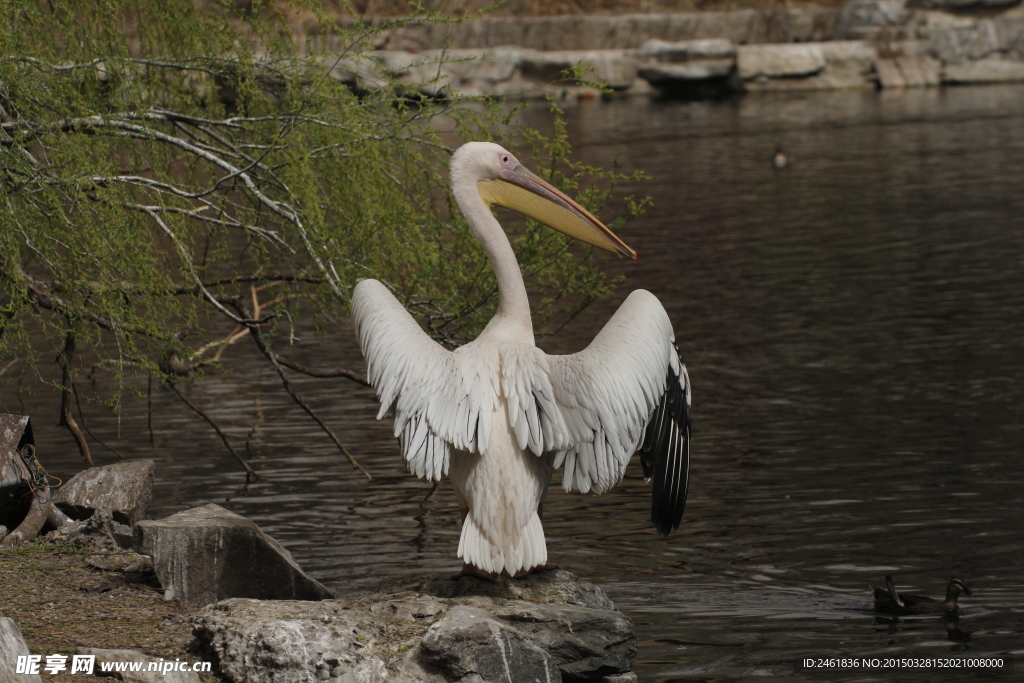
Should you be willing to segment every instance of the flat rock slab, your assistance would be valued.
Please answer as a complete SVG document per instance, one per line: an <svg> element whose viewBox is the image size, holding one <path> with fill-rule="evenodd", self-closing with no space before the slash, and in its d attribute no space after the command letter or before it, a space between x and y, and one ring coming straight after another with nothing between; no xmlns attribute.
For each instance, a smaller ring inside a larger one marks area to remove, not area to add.
<svg viewBox="0 0 1024 683"><path fill-rule="evenodd" d="M414 581L350 600L330 600L321 602L228 600L206 607L195 620L196 645L229 682L244 683L323 680L350 683L445 683L453 681L468 683L539 681L600 681L622 674L626 682L637 650L632 625L599 588L563 570L538 572L522 580L483 581L474 577Z"/></svg>
<svg viewBox="0 0 1024 683"><path fill-rule="evenodd" d="M79 647L76 654L95 656L94 675L105 676L128 683L203 683L198 674L192 671L179 671L171 670L169 666L172 662L133 650L119 649L107 649ZM140 671L115 671L108 673L102 673L101 663L131 663L140 661L144 670ZM159 669L153 671L148 670L151 663Z"/></svg>
<svg viewBox="0 0 1024 683"><path fill-rule="evenodd" d="M92 467L77 474L59 488L53 499L55 505L73 519L80 520L87 519L100 509L110 510L115 521L129 526L146 517L151 500L155 468L154 461L146 459L120 463L99 467Z"/></svg>
<svg viewBox="0 0 1024 683"><path fill-rule="evenodd" d="M209 504L178 513L162 520L143 520L136 527L140 552L152 556L155 573L168 599L178 598L195 605L207 605L227 598L242 597L272 600L320 600L332 598L333 594L321 584L304 573L287 550L259 529L254 522L214 504Z"/></svg>
<svg viewBox="0 0 1024 683"><path fill-rule="evenodd" d="M16 669L18 657L30 655L30 651L17 625L12 619L5 617L0 617L0 683L41 683L41 677L37 674L30 675L16 673Z"/></svg>

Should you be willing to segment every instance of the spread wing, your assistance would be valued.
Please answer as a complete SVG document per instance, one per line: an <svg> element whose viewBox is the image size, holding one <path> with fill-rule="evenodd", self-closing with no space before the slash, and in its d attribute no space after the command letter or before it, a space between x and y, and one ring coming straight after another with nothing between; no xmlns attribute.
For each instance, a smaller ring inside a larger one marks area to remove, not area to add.
<svg viewBox="0 0 1024 683"><path fill-rule="evenodd" d="M368 381L374 388L381 403L378 420L392 409L395 417L394 431L410 470L418 477L439 480L448 472L450 448L475 452L488 443L493 393L463 354L448 351L431 339L385 286L374 280L362 280L357 284L352 297L352 319L367 366Z"/></svg>
<svg viewBox="0 0 1024 683"><path fill-rule="evenodd" d="M664 535L679 526L685 505L688 482L690 435L690 386L686 368L679 357L670 320L657 297L643 290L634 291L585 350L568 356L548 356L550 382L567 430L566 444L557 454L555 466L564 465L563 485L566 490L605 492L620 480L633 453L640 452L644 476L652 481L652 523Z"/></svg>

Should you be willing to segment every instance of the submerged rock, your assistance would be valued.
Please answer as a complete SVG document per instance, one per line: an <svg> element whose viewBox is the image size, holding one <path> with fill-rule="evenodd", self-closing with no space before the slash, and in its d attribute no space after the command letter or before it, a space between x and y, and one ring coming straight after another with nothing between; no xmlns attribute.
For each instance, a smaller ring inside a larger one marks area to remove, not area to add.
<svg viewBox="0 0 1024 683"><path fill-rule="evenodd" d="M332 593L321 584L304 573L286 549L259 529L254 522L214 504L210 504L181 512L161 520L143 520L136 525L139 552L152 556L154 570L167 599L177 598L196 605L205 605L228 598L241 597L274 600L320 600L333 597Z"/></svg>
<svg viewBox="0 0 1024 683"><path fill-rule="evenodd" d="M91 467L77 474L59 488L53 498L53 503L74 520L83 520L89 518L98 510L109 510L116 522L129 526L146 517L151 500L155 468L154 461L149 459L131 461L99 467Z"/></svg>
<svg viewBox="0 0 1024 683"><path fill-rule="evenodd" d="M229 682L243 683L321 680L374 683L383 680L400 683L567 681L635 680L628 676L637 650L631 621L619 612L601 589L562 570L540 571L522 580L503 579L493 582L470 577L413 581L354 599L313 602L231 599L206 607L195 620L196 645Z"/></svg>

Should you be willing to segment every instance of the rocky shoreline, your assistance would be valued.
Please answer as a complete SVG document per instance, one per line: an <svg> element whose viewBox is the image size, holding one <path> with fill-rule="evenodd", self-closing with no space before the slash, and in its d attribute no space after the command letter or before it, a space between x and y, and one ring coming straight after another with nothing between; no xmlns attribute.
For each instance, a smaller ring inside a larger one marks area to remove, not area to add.
<svg viewBox="0 0 1024 683"><path fill-rule="evenodd" d="M6 592L0 606L0 682L42 680L13 672L17 657L51 647L22 636L19 621L29 617L32 635L45 631L51 620L62 624L91 616L94 605L75 615L53 601L72 595L107 591L135 605L149 637L140 632L130 642L146 639L149 651L123 649L124 638L105 643L102 626L63 634L57 641L74 654L95 655L98 661L155 661L174 656L209 662L218 680L240 683L289 683L327 681L342 683L484 683L555 682L630 683L637 646L632 624L600 588L560 569L544 570L519 580L503 577L493 582L472 576L418 579L351 599L338 599L324 586L304 573L288 552L250 520L211 503L157 520L146 519L154 478L154 462L141 460L87 469L65 483L52 503L70 517L32 544L0 552L0 564L44 593L23 604L24 593ZM190 671L175 671L160 680L170 683L195 683L213 678ZM168 650L169 643L182 641L183 629L191 629L191 643ZM38 615L38 600L49 601L46 616ZM29 581L28 571L46 575ZM17 562L28 550L30 562ZM121 680L151 681L126 675ZM98 581L99 574L117 578Z"/></svg>
<svg viewBox="0 0 1024 683"><path fill-rule="evenodd" d="M355 59L343 59L335 65L333 76L362 90L384 87L392 77L409 90L432 97L454 94L527 98L602 95L600 90L571 81L558 81L560 72L580 62L591 70L590 79L606 83L614 95L697 95L735 92L909 87L988 83L1024 83L1024 7L1016 0L934 0L924 3L901 0L853 0L839 10L818 9L622 15L482 18L454 25L412 24L384 29L372 42L374 49ZM310 48L337 48L313 38Z"/></svg>

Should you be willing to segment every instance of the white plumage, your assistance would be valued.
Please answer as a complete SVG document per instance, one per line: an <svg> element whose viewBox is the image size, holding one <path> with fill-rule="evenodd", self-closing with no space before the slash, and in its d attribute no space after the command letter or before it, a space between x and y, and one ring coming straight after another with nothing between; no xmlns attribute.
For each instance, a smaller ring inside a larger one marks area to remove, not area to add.
<svg viewBox="0 0 1024 683"><path fill-rule="evenodd" d="M549 356L535 346L526 290L510 244L490 210L489 204L506 205L579 239L635 258L635 253L571 199L529 172L508 152L493 143L467 143L452 156L452 191L496 272L499 290L498 312L477 339L452 352L432 341L382 283L362 280L353 291L352 318L368 368L368 377L382 403L378 419L393 410L394 432L410 470L418 477L439 480L449 474L464 518L458 554L468 564L486 572L515 574L546 564L548 552L538 511L555 468L564 466L563 487L568 491L603 493L620 481L631 456L640 450L645 477L653 479L652 520L661 534L679 526L688 484L690 387L686 370L677 354L671 322L657 298L642 289L632 293L585 351L565 356Z"/></svg>

